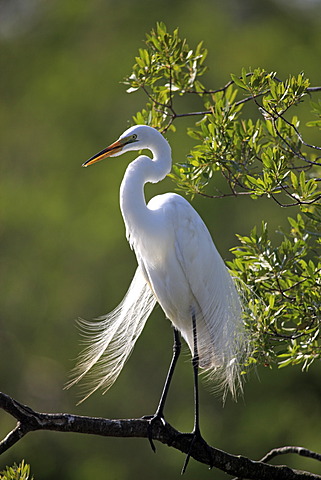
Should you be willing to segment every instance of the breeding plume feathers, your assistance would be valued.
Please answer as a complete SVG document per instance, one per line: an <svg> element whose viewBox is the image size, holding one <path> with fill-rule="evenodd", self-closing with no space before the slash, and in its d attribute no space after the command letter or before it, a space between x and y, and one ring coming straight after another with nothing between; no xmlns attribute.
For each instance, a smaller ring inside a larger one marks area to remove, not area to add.
<svg viewBox="0 0 321 480"><path fill-rule="evenodd" d="M123 300L112 312L93 321L80 320L80 324L84 334L85 340L88 345L80 355L78 363L72 373L73 377L66 387L68 388L82 380L84 376L88 374L88 380L85 384L86 390L86 396L80 401L83 401L95 391L100 388L105 392L112 386L120 373L145 325L145 324L155 305L156 300L142 273L140 267L138 267L128 290Z"/></svg>
<svg viewBox="0 0 321 480"><path fill-rule="evenodd" d="M84 167L108 157L121 155L127 151L149 149L153 157L140 155L127 167L120 189L120 205L129 242L135 252L139 266L125 298L114 311L94 322L81 322L86 336L87 347L82 354L70 385L78 382L88 373L91 378L89 394L101 387L105 392L116 380L131 352L154 306L157 301L172 324L180 333L199 362L199 366L225 391L229 389L234 397L241 387L240 362L247 352L247 338L245 333L241 301L234 282L214 244L208 229L198 214L186 199L177 194L169 193L154 197L146 204L144 184L160 182L170 172L172 163L170 146L161 134L153 128L145 125L137 125L126 130L118 140L85 162ZM195 405L195 431L198 431L198 410ZM172 379L172 370L166 382L166 392ZM158 411L156 416L162 416L164 411ZM195 361L194 370L196 374L198 367ZM194 387L196 393L198 385L195 380Z"/></svg>
<svg viewBox="0 0 321 480"><path fill-rule="evenodd" d="M211 390L216 393L223 393L223 400L224 402L229 391L235 399L243 390L243 384L242 367L248 356L249 350L249 339L243 325L244 317L244 303L234 279L230 275L226 267L226 273L229 277L229 285L227 288L228 282L224 283L225 287L225 295L222 294L219 302L216 302L216 309L212 315L208 314L205 316L212 319L209 323L209 328L211 335L213 348L212 359L212 365L208 368L204 368L206 377L209 381L211 386ZM214 301L211 308L214 309Z"/></svg>

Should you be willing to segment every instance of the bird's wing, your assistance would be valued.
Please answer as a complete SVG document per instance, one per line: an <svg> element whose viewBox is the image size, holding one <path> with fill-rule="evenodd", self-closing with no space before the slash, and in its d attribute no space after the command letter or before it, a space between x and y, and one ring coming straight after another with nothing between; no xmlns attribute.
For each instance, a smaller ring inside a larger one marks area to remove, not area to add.
<svg viewBox="0 0 321 480"><path fill-rule="evenodd" d="M85 384L87 393L84 400L95 391L101 387L106 392L116 380L132 351L136 341L141 333L145 324L155 305L156 301L154 294L147 283L140 267L138 267L128 290L122 302L110 313L92 322L81 320L80 324L84 332L86 347L80 356L78 363L73 372L73 377L67 387L79 382L88 372L89 381Z"/></svg>
<svg viewBox="0 0 321 480"><path fill-rule="evenodd" d="M208 230L202 219L189 203L182 197L178 195L172 195L166 207L170 210L167 216L173 223L172 227L175 234L175 247L176 257L191 291L194 303L190 306L196 315L198 346L201 366L212 372L216 371L222 383L234 392L239 374L239 354L244 348L245 341L242 314L241 302L233 281L225 264L215 246ZM183 334L193 352L193 336L191 324Z"/></svg>

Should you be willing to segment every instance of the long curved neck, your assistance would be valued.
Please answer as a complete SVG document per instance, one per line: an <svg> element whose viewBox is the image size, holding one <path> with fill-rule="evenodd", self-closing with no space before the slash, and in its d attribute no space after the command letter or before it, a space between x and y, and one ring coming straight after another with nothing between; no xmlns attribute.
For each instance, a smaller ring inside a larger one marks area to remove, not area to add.
<svg viewBox="0 0 321 480"><path fill-rule="evenodd" d="M120 205L126 228L127 237L132 245L134 243L134 239L140 232L152 227L151 213L146 204L144 193L144 185L149 182L156 183L160 181L170 172L172 163L170 146L165 139L161 136L160 141L154 142L152 150L153 158L145 156L140 156L133 161L127 168L120 188Z"/></svg>

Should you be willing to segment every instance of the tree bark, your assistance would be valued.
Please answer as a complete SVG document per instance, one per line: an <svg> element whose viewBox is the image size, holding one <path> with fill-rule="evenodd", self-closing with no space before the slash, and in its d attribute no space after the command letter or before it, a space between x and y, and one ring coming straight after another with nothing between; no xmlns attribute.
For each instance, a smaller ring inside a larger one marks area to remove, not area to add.
<svg viewBox="0 0 321 480"><path fill-rule="evenodd" d="M38 430L49 430L67 433L69 432L114 437L143 437L148 438L149 432L148 428L149 422L145 419L110 419L81 416L65 413L50 414L37 412L5 394L0 392L0 408L17 419L17 425L0 443L0 455L23 438L27 433ZM152 438L193 457L197 461L219 469L229 474L243 479L264 480L321 480L321 476L307 472L294 470L286 466L273 466L261 461L254 461L242 456L235 456L208 445L196 440L190 449L190 438L175 429L168 423L157 422L153 427ZM299 447L283 447L283 449L277 449L268 455L273 456L284 453L296 453L311 457L321 461L321 455Z"/></svg>

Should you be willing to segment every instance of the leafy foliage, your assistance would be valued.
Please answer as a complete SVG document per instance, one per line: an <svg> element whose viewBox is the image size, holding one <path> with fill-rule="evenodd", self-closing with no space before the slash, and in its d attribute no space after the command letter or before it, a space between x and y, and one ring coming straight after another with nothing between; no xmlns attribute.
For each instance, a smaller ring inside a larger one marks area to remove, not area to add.
<svg viewBox="0 0 321 480"><path fill-rule="evenodd" d="M0 472L0 480L33 480L33 477L30 477L30 465L26 464L25 463L23 459L22 461L18 466L16 463L12 466L10 467L6 467L5 471Z"/></svg>
<svg viewBox="0 0 321 480"><path fill-rule="evenodd" d="M203 65L207 54L200 41L195 50L190 49L186 41L180 38L178 28L172 34L168 33L166 27L163 23L159 23L156 30L152 30L147 36L146 49L139 49L139 54L136 58L136 63L130 76L123 82L130 87L126 91L131 93L141 89L146 93L150 101L142 111L137 113L134 119L136 123L162 126L174 130L174 127L168 116L172 109L173 94L182 95L191 91L202 92L203 87L198 78L203 75L206 69Z"/></svg>
<svg viewBox="0 0 321 480"><path fill-rule="evenodd" d="M246 302L249 308L246 316L253 341L253 351L249 362L270 365L275 361L280 366L301 363L305 369L321 355L320 323L321 319L321 193L320 189L321 173L321 148L305 141L300 131L300 119L291 111L321 89L320 87L310 87L309 81L302 72L283 81L278 78L275 72L268 72L261 68L242 70L240 75L233 74L224 87L214 90L206 88L200 81L206 70L205 60L207 53L200 42L194 51L179 35L178 28L171 34L162 22L147 36L145 49L140 49L132 74L125 79L129 94L142 89L148 97L147 105L134 117L135 123L149 124L165 132L169 129L174 130L174 122L183 117L189 117L191 121L196 120L186 131L196 142L184 164L175 164L171 176L178 189L189 195L201 194L213 198L228 196L248 195L254 200L264 196L277 203L278 207L295 209L294 215L289 217L289 231L280 233L281 239L279 245L274 245L269 236L268 222L262 222L261 230L255 227L247 236L238 236L240 244L233 249L234 259L229 265L234 275L239 278L249 295ZM190 95L200 103L199 111L177 113L178 97ZM307 122L306 126L321 129L321 101L311 103L312 113L318 119ZM219 176L223 177L226 183L221 192L217 187ZM255 111L250 115L244 110L248 104Z"/></svg>

